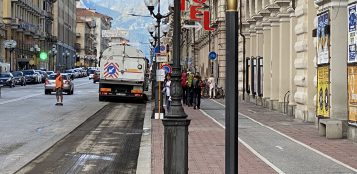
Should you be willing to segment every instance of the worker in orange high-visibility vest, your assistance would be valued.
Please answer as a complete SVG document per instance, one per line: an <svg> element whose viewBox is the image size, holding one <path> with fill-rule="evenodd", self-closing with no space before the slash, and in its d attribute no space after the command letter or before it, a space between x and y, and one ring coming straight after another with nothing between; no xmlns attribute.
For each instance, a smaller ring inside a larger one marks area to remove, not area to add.
<svg viewBox="0 0 357 174"><path fill-rule="evenodd" d="M63 93L62 95L63 89L63 80L62 76L58 70L57 73L55 81L55 85L56 97L57 101L56 105L61 105L62 107L63 103Z"/></svg>

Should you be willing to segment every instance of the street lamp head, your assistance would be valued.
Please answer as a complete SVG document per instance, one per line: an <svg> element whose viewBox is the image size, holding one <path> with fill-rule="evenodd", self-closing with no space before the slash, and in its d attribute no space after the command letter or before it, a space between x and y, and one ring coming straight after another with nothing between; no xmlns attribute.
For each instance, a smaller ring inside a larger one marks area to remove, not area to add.
<svg viewBox="0 0 357 174"><path fill-rule="evenodd" d="M156 5L157 7L158 1L159 0L144 0L144 2L151 14L152 14L155 7Z"/></svg>
<svg viewBox="0 0 357 174"><path fill-rule="evenodd" d="M162 31L164 34L166 36L169 30L169 26L167 24L163 24L165 25L162 25L161 30L162 28Z"/></svg>
<svg viewBox="0 0 357 174"><path fill-rule="evenodd" d="M169 0L169 10L173 10L174 8L174 0Z"/></svg>
<svg viewBox="0 0 357 174"><path fill-rule="evenodd" d="M237 6L238 8L237 4L237 0L227 0L227 11L237 11Z"/></svg>
<svg viewBox="0 0 357 174"><path fill-rule="evenodd" d="M155 39L151 38L150 37L149 41L151 45L153 45L155 41Z"/></svg>
<svg viewBox="0 0 357 174"><path fill-rule="evenodd" d="M151 35L154 33L155 29L155 25L153 24L149 24L147 28L147 29Z"/></svg>

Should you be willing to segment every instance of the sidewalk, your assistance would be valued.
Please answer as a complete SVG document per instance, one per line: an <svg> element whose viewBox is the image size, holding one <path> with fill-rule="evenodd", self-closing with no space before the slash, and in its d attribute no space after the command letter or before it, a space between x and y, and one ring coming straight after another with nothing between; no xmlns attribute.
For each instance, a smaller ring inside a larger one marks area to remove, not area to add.
<svg viewBox="0 0 357 174"><path fill-rule="evenodd" d="M299 120L292 119L292 118L277 112L271 111L267 109L256 105L251 103L241 102L239 104L239 112L247 116L288 136L310 147L327 155L333 159L331 160L337 160L341 162L350 166L356 169L357 167L357 155L353 152L357 152L357 145L350 140L346 139L327 139L324 137L318 135L318 131L313 123L306 123Z"/></svg>
<svg viewBox="0 0 357 174"><path fill-rule="evenodd" d="M191 121L189 128L189 163L189 174L223 174L225 170L225 130L220 126L201 112L200 110L193 110L193 108L184 107L186 113ZM239 145L239 165L238 167L239 173L246 174L262 174L274 173L276 172L258 158L240 143ZM152 120L152 164L151 173L158 174L163 174L163 165L164 161L163 157L163 130L162 120ZM219 111L223 108L214 108L217 113Z"/></svg>

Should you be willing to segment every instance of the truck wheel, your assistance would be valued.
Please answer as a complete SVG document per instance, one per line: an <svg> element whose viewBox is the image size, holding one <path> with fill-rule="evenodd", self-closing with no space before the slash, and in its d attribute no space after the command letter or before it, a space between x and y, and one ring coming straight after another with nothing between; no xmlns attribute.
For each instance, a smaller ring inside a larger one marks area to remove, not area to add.
<svg viewBox="0 0 357 174"><path fill-rule="evenodd" d="M104 101L104 97L100 96L99 97L99 101Z"/></svg>

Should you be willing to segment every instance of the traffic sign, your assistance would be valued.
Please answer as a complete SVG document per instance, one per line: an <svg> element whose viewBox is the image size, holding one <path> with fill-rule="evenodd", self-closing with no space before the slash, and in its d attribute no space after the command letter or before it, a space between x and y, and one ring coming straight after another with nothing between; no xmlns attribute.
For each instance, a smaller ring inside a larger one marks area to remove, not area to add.
<svg viewBox="0 0 357 174"><path fill-rule="evenodd" d="M168 56L165 54L156 54L156 62L164 63L168 62Z"/></svg>
<svg viewBox="0 0 357 174"><path fill-rule="evenodd" d="M213 51L211 52L210 52L208 56L211 61L212 59L212 61L217 59L217 53Z"/></svg>
<svg viewBox="0 0 357 174"><path fill-rule="evenodd" d="M167 64L163 64L162 66L161 64L161 69L164 69L166 74L168 73L172 73L172 67L171 66Z"/></svg>
<svg viewBox="0 0 357 174"><path fill-rule="evenodd" d="M194 21L187 21L183 26L183 28L194 28L198 30L202 29L202 25L198 22Z"/></svg>
<svg viewBox="0 0 357 174"><path fill-rule="evenodd" d="M167 51L166 50L166 46L165 45L161 45L160 48L160 53L166 53Z"/></svg>
<svg viewBox="0 0 357 174"><path fill-rule="evenodd" d="M163 69L158 69L160 70L156 70L156 80L159 81L164 81L165 79L165 70Z"/></svg>

